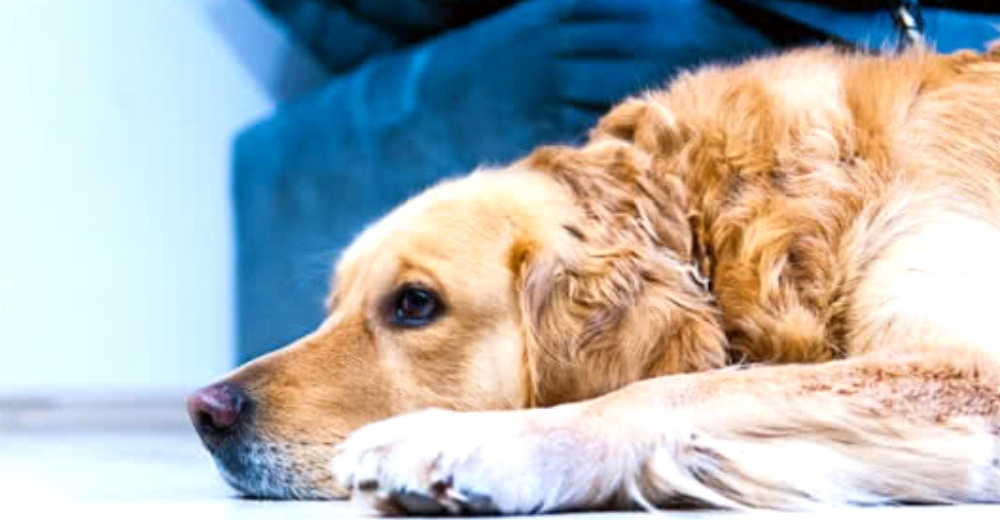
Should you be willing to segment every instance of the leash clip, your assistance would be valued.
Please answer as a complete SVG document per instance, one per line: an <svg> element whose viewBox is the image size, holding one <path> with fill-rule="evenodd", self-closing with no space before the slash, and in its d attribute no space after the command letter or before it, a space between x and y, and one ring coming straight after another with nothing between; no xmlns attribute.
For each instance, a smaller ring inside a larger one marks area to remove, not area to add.
<svg viewBox="0 0 1000 520"><path fill-rule="evenodd" d="M898 36L897 50L902 51L924 42L924 21L919 0L892 0L892 13Z"/></svg>

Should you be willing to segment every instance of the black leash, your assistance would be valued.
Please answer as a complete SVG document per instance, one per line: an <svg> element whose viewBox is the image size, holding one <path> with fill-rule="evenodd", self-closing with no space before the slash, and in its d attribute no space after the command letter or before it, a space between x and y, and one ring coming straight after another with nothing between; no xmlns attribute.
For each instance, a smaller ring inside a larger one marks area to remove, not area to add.
<svg viewBox="0 0 1000 520"><path fill-rule="evenodd" d="M924 22L920 2L917 0L892 0L892 13L898 36L898 40L897 49L904 50L912 46L920 44L924 41Z"/></svg>

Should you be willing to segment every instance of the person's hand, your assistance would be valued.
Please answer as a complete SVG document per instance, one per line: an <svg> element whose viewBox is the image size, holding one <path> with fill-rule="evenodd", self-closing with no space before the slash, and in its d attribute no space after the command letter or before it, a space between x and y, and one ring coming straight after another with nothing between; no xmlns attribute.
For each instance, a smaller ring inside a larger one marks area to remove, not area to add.
<svg viewBox="0 0 1000 520"><path fill-rule="evenodd" d="M534 0L521 3L479 22L429 41L394 66L406 66L406 87L398 89L399 107L424 114L411 122L419 127L433 123L441 145L479 159L505 160L540 143L563 140L582 133L614 103L643 89L662 87L677 69L712 60L732 60L771 47L770 39L741 21L725 8L707 0Z"/></svg>
<svg viewBox="0 0 1000 520"><path fill-rule="evenodd" d="M293 148L280 155L296 163L309 159L310 165L276 165L289 176L321 171L362 170L385 193L397 193L400 175L423 182L485 163L508 161L538 145L578 138L615 102L642 89L662 87L676 70L710 60L731 59L770 47L768 38L710 0L529 0L464 28L445 33L416 46L367 60L363 65L282 111L272 123L260 127L252 134L268 136L273 155L286 148ZM473 2L477 0L441 0L453 2Z"/></svg>

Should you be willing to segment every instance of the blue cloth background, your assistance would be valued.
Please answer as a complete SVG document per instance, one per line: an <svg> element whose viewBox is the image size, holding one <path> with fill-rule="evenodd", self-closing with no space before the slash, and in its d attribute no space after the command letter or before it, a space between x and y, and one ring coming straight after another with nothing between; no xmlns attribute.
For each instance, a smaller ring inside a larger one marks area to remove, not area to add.
<svg viewBox="0 0 1000 520"><path fill-rule="evenodd" d="M369 222L438 179L467 171L480 164L507 162L541 143L577 141L608 106L629 94L662 85L673 72L708 61L737 60L751 53L824 39L877 48L895 43L891 15L884 9L862 9L833 2L799 2L779 0L259 0L262 5L336 75L327 85L284 107L240 134L234 144L233 182L237 229L237 335L240 362L280 347L313 329L323 319L322 301L336 254ZM926 8L927 33L940 49L979 48L998 35L999 15Z"/></svg>

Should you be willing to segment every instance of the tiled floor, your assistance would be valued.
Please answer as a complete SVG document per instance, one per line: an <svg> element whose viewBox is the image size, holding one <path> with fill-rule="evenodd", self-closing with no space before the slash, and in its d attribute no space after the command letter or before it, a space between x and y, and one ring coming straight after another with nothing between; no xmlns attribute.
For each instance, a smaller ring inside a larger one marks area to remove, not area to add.
<svg viewBox="0 0 1000 520"><path fill-rule="evenodd" d="M211 461L192 433L185 429L169 430L159 432L133 431L126 433L95 432L77 433L60 428L51 429L0 431L0 517L7 519L26 518L121 518L126 519L169 518L179 520L232 518L241 520L261 518L288 519L332 519L370 516L371 512L361 506L343 502L274 502L237 499L216 475ZM862 520L947 518L951 520L1000 519L1000 507L939 508L874 509L824 512L790 516L797 519L839 519ZM776 513L670 512L664 514L691 520L726 517L752 518L786 516ZM597 515L559 515L559 520L598 516L605 518L620 516L616 514Z"/></svg>

